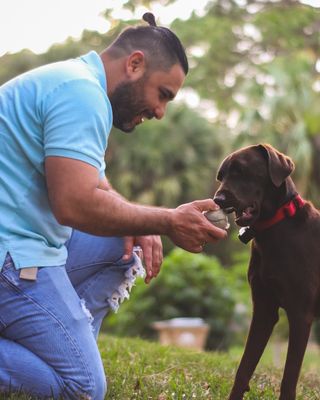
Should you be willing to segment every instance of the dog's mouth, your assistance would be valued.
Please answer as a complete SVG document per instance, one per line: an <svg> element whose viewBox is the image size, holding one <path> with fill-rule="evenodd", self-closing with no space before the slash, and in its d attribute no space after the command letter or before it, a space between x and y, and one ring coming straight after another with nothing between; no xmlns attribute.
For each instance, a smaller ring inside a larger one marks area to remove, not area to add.
<svg viewBox="0 0 320 400"><path fill-rule="evenodd" d="M235 221L238 226L243 227L250 226L254 224L258 218L260 214L260 206L258 201L253 201L250 205L245 204L245 202L230 196L226 196L226 194L222 192L221 193L217 192L216 196L214 197L214 201L222 208L224 212L228 214L235 213Z"/></svg>
<svg viewBox="0 0 320 400"><path fill-rule="evenodd" d="M259 214L259 212L258 208L256 204L254 204L241 208L236 209L230 207L226 210L225 211L229 213L234 212L235 212L235 221L237 225L242 227L251 225L256 221Z"/></svg>

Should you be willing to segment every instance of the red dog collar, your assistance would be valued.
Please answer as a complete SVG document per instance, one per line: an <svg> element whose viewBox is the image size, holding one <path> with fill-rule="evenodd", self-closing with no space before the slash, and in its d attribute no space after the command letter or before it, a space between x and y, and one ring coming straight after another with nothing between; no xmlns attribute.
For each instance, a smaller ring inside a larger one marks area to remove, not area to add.
<svg viewBox="0 0 320 400"><path fill-rule="evenodd" d="M290 217L292 217L296 214L297 210L301 208L305 203L305 201L299 196L301 195L296 195L295 197L285 204L279 208L273 217L267 220L261 220L256 222L253 226L253 228L257 231L261 231L266 229L270 227L279 222L285 218Z"/></svg>
<svg viewBox="0 0 320 400"><path fill-rule="evenodd" d="M278 209L273 217L269 219L265 220L260 220L255 223L252 227L245 227L239 230L239 238L242 242L246 244L252 239L253 239L256 233L267 229L276 224L284 219L289 217L293 217L300 208L305 204L305 200L302 199L300 195L296 195L293 199L286 203Z"/></svg>

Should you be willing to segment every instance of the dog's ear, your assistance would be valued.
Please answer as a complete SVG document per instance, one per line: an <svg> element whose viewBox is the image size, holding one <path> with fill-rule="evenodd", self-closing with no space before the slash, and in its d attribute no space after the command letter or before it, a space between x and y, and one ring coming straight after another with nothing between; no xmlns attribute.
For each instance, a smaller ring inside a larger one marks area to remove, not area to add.
<svg viewBox="0 0 320 400"><path fill-rule="evenodd" d="M267 156L268 162L269 173L271 180L276 187L280 187L287 177L292 173L294 169L294 165L293 161L289 157L278 151L269 144L261 144L257 146L262 149Z"/></svg>

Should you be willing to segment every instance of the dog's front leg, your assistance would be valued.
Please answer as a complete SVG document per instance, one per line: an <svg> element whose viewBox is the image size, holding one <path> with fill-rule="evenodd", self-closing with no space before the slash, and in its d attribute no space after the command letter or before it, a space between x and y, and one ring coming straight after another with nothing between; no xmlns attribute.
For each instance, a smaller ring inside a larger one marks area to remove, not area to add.
<svg viewBox="0 0 320 400"><path fill-rule="evenodd" d="M272 332L274 326L278 320L278 305L270 301L269 296L262 296L263 290L253 289L253 316L243 356L236 374L235 381L228 400L242 400L245 392L250 390L249 386L249 382L259 360L263 352Z"/></svg>
<svg viewBox="0 0 320 400"><path fill-rule="evenodd" d="M313 315L308 314L299 310L293 310L292 312L288 312L289 328L289 339L288 350L284 373L281 385L280 400L296 400L296 388L300 371L309 337L313 319Z"/></svg>

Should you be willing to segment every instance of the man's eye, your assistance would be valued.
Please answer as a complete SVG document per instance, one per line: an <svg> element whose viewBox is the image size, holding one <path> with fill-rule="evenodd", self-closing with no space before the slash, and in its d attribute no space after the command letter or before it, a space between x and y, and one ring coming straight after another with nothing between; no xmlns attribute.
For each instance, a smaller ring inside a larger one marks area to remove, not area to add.
<svg viewBox="0 0 320 400"><path fill-rule="evenodd" d="M159 96L160 100L163 100L168 101L173 100L174 96L172 92L171 91L164 88L160 88L159 91Z"/></svg>
<svg viewBox="0 0 320 400"><path fill-rule="evenodd" d="M167 99L168 96L167 96L166 92L165 92L161 90L160 89L159 97L162 101L163 100Z"/></svg>

